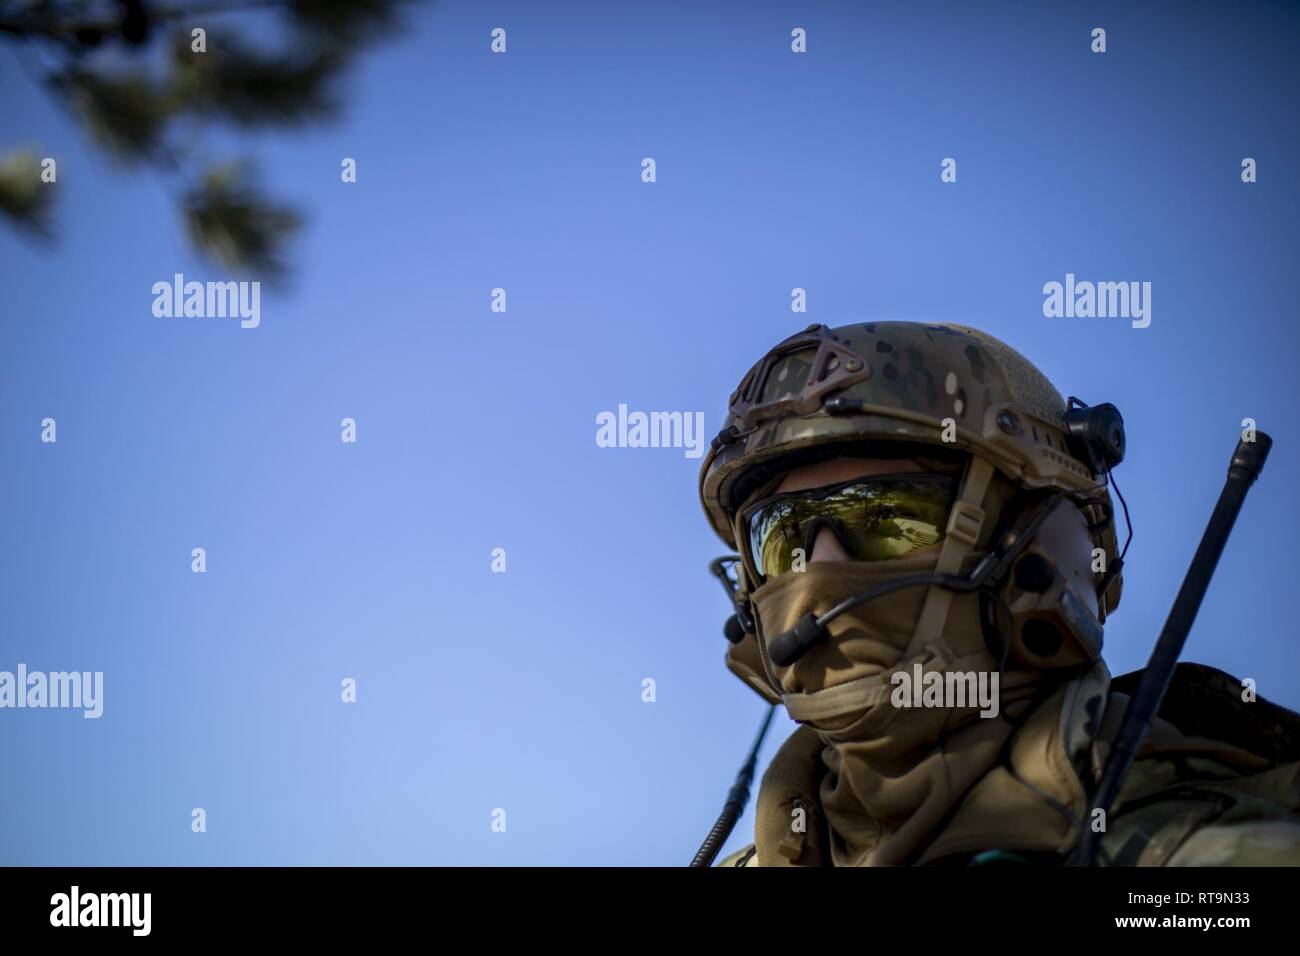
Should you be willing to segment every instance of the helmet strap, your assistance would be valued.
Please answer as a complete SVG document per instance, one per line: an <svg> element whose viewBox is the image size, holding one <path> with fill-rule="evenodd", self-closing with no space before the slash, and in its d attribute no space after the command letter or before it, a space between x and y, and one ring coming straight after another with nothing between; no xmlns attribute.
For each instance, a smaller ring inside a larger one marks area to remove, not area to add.
<svg viewBox="0 0 1300 956"><path fill-rule="evenodd" d="M985 520L985 512L981 507L994 471L991 463L976 455L972 455L959 493L951 509L944 539L935 570L943 574L957 574L965 558L974 550ZM937 586L932 586L928 589L924 603L905 656L918 653L924 648L940 643L953 595L953 591Z"/></svg>

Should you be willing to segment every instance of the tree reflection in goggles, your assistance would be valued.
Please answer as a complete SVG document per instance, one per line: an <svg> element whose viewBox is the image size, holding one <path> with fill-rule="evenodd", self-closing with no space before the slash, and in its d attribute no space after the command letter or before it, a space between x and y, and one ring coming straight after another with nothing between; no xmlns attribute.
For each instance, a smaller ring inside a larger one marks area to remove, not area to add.
<svg viewBox="0 0 1300 956"><path fill-rule="evenodd" d="M874 561L900 557L942 541L952 498L953 480L946 476L926 474L902 474L860 478L834 486L780 494L760 502L748 510L748 545L755 568L762 577L781 575L792 569L795 549L803 549L804 560L809 559L815 538L823 527L830 528L853 560Z"/></svg>

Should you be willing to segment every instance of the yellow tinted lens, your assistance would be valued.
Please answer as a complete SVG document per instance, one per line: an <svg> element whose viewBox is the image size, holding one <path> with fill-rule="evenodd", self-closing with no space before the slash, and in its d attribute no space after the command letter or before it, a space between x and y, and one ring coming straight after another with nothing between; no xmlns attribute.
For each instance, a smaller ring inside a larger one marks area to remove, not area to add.
<svg viewBox="0 0 1300 956"><path fill-rule="evenodd" d="M801 509L799 499L780 499L755 513L750 520L750 540L751 552L759 573L765 576L774 576L789 572L793 562L793 550L802 546L802 523L806 509Z"/></svg>
<svg viewBox="0 0 1300 956"><path fill-rule="evenodd" d="M902 557L922 548L937 544L943 539L950 502L950 486L945 482L899 480L890 482L862 483L848 488L826 501L827 516L835 520L846 548L855 559L870 561Z"/></svg>
<svg viewBox="0 0 1300 956"><path fill-rule="evenodd" d="M830 520L852 560L877 561L904 556L942 541L951 499L951 483L947 478L926 476L915 478L864 479L839 488L784 495L758 507L749 520L750 551L760 574L766 577L788 573L793 563L794 549L805 547L808 524L818 518Z"/></svg>

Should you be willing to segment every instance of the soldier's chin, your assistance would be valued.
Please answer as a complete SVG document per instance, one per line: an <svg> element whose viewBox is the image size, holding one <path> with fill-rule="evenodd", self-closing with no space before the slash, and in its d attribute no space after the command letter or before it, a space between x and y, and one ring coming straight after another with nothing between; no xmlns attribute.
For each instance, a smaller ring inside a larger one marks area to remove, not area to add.
<svg viewBox="0 0 1300 956"><path fill-rule="evenodd" d="M800 694L827 690L863 678L877 675L897 664L900 652L896 646L878 636L852 624L843 631L811 647L796 661L787 667L775 669L783 693Z"/></svg>
<svg viewBox="0 0 1300 956"><path fill-rule="evenodd" d="M845 730L865 715L866 711L864 710L834 717L822 718L815 721L806 721L807 726L819 731L831 732L831 733Z"/></svg>

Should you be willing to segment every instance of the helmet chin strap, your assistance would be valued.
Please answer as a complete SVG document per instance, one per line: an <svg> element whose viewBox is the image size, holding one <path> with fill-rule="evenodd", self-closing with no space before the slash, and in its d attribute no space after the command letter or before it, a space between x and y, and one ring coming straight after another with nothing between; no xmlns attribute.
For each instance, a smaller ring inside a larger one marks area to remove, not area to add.
<svg viewBox="0 0 1300 956"><path fill-rule="evenodd" d="M994 470L991 463L972 455L960 492L951 509L944 539L934 573L955 575L965 559L973 550L985 520L982 505ZM782 692L782 699L790 718L800 722L824 721L866 710L884 699L888 693L890 670L813 692L792 694ZM954 656L943 640L943 630L951 604L953 591L931 584L909 642L900 659L900 664L936 658L941 667ZM770 682L780 690L765 653L761 656Z"/></svg>
<svg viewBox="0 0 1300 956"><path fill-rule="evenodd" d="M951 510L943 543L935 570L942 574L956 574L965 558L974 548L984 523L985 515L982 505L994 470L991 464L978 456L972 456L961 491ZM923 608L904 656L911 656L942 641L944 626L952 600L953 591L932 585L927 592Z"/></svg>

